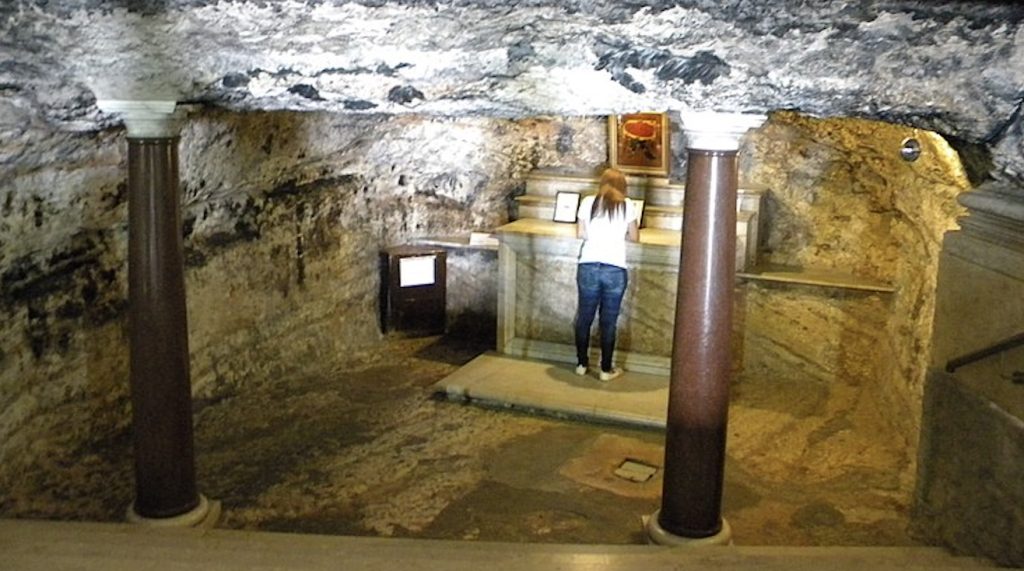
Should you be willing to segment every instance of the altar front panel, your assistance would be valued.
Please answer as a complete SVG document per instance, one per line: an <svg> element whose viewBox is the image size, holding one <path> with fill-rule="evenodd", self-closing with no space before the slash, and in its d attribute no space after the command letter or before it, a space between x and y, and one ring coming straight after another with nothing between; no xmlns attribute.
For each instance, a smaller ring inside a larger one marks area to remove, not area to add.
<svg viewBox="0 0 1024 571"><path fill-rule="evenodd" d="M575 237L575 226L535 220L521 220L499 229L499 283L498 350L507 354L571 363L575 363L574 328L577 306L576 274L578 253L583 242ZM678 233L641 229L641 242L627 244L627 261L629 280L619 317L615 359L617 365L632 370L667 375L671 353L679 255ZM599 357L599 330L596 317L591 340L593 362Z"/></svg>
<svg viewBox="0 0 1024 571"><path fill-rule="evenodd" d="M529 257L517 256L516 271L516 296L514 337L563 344L574 345L574 323L577 306L576 274L577 266L575 258L564 258L545 256ZM663 266L639 265L630 268L628 285L623 301L618 324L617 350L669 357L671 354L672 331L678 271ZM597 317L591 341L595 347L598 343Z"/></svg>

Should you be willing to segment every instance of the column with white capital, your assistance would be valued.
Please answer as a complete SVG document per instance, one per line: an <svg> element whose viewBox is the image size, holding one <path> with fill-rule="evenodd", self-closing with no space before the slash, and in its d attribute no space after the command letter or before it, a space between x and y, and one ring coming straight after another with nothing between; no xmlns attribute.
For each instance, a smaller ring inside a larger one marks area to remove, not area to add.
<svg viewBox="0 0 1024 571"><path fill-rule="evenodd" d="M731 531L721 514L731 357L730 348L735 267L738 172L737 154L741 136L764 123L765 116L714 112L682 112L681 117L688 148L682 240L671 365L665 449L664 479L661 508L647 521L647 533L653 543L672 545L715 545L731 543Z"/></svg>
<svg viewBox="0 0 1024 571"><path fill-rule="evenodd" d="M193 441L192 410L180 200L178 153L178 127L175 115L176 101L98 100L100 110L121 116L126 124L128 139L128 191L129 233L128 240L130 377L135 477L135 498L128 511L128 520L144 524L190 526L211 524L220 508L197 492Z"/></svg>

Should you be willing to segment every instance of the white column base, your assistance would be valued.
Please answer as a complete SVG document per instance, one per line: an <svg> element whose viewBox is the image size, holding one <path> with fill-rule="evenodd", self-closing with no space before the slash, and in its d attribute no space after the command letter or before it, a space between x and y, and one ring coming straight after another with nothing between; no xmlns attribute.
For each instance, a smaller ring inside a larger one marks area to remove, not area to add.
<svg viewBox="0 0 1024 571"><path fill-rule="evenodd" d="M213 528L219 519L221 512L221 503L217 501L209 501L204 495L199 494L199 503L196 507L188 512L175 516L164 518L151 518L140 515L135 510L134 501L129 507L126 514L126 520L130 523L154 527L189 527L209 529Z"/></svg>
<svg viewBox="0 0 1024 571"><path fill-rule="evenodd" d="M690 547L723 546L733 545L731 525L722 517L722 529L715 535L702 538L689 538L676 535L662 528L658 521L659 509L651 515L644 518L644 527L647 534L648 542L652 544L676 547Z"/></svg>

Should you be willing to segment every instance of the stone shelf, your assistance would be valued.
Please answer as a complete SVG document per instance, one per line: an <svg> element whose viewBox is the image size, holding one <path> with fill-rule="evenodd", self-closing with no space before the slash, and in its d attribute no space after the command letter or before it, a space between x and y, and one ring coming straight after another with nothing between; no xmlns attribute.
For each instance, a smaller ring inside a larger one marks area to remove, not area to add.
<svg viewBox="0 0 1024 571"><path fill-rule="evenodd" d="M666 229L680 231L682 226L683 212L682 206L664 206L653 204L645 204L642 223L643 227ZM542 196L523 195L515 198L519 218L532 218L549 220L553 219L555 202L554 197ZM737 215L738 232L743 232L745 227L750 224L750 220L756 216L756 212L740 211Z"/></svg>
<svg viewBox="0 0 1024 571"><path fill-rule="evenodd" d="M831 270L775 265L765 265L753 268L747 271L737 272L739 278L756 281L762 281L816 286L885 293L894 293L898 289L890 284L879 281Z"/></svg>
<svg viewBox="0 0 1024 571"><path fill-rule="evenodd" d="M471 235L467 234L465 235L443 236L432 236L417 238L413 240L416 244L437 246L446 248L470 250L498 251L498 243L489 244L487 243L473 243Z"/></svg>
<svg viewBox="0 0 1024 571"><path fill-rule="evenodd" d="M576 224L556 222L549 220L530 218L524 218L512 222L499 228L497 232L515 232L576 239ZM670 245L679 246L681 237L680 232L653 228L640 228L640 243L653 243L661 245Z"/></svg>

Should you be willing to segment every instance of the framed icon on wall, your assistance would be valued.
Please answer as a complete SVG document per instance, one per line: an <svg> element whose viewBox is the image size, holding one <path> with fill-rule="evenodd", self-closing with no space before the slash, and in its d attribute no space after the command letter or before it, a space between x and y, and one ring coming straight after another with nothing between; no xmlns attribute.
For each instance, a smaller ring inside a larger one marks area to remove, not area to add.
<svg viewBox="0 0 1024 571"><path fill-rule="evenodd" d="M609 162L611 166L627 173L663 176L668 176L670 168L669 129L669 122L667 113L636 113L623 115L608 116L609 143Z"/></svg>

